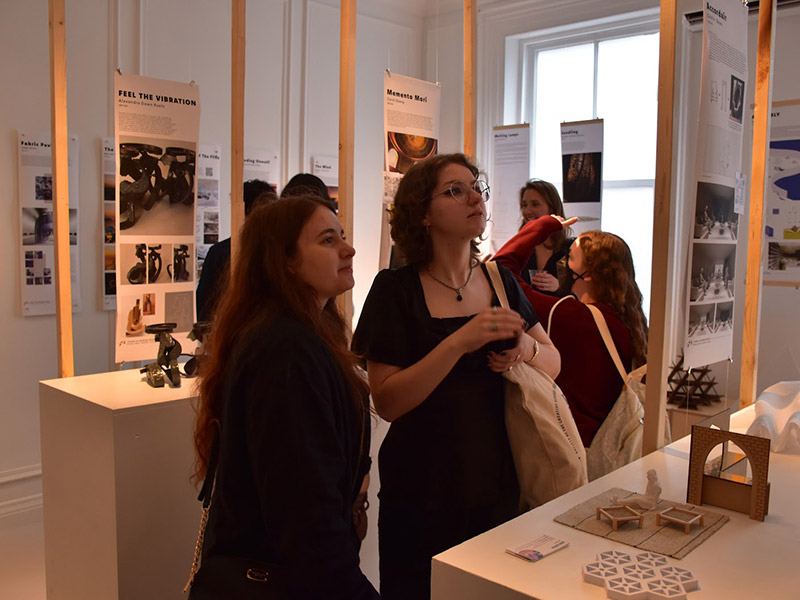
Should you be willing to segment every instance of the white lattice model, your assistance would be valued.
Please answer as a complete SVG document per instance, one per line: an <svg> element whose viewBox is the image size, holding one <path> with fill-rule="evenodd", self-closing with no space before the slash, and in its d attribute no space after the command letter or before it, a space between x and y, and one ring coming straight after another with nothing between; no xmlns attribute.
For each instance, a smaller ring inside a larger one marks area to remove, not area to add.
<svg viewBox="0 0 800 600"><path fill-rule="evenodd" d="M632 556L626 553L611 550L598 554L597 561L584 565L582 569L584 581L605 588L607 597L616 600L686 600L688 592L698 589L698 582L689 570L669 565L667 559L661 555L649 552L639 553Z"/></svg>

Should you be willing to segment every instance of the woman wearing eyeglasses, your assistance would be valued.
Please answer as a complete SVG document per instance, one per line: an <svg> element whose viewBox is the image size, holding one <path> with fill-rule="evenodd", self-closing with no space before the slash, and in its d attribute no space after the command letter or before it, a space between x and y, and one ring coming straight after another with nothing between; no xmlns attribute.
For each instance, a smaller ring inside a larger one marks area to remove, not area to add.
<svg viewBox="0 0 800 600"><path fill-rule="evenodd" d="M430 597L430 557L516 516L519 504L519 490L504 422L502 372L527 360L555 378L559 371L561 360L509 270L500 270L512 310L500 308L483 264L479 261L476 241L485 229L488 188L478 177L478 170L463 154L439 155L413 165L400 183L391 212L391 235L407 264L396 270L382 270L375 279L364 306L353 342L354 351L365 358L376 412L392 424L379 453L380 480L379 545L382 598L410 600Z"/></svg>

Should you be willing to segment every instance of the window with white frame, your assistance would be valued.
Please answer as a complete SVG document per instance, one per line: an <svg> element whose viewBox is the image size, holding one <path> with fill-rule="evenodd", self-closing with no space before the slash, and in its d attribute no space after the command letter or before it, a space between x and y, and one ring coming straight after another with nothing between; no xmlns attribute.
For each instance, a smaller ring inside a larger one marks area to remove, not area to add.
<svg viewBox="0 0 800 600"><path fill-rule="evenodd" d="M627 18L612 19L518 37L521 58L519 118L532 124L531 176L550 181L562 190L560 127L562 122L603 118L604 126L602 229L620 235L630 245L634 258L637 282L644 296L643 308L648 314L651 270L653 208L655 169L659 38L657 14L642 14Z"/></svg>

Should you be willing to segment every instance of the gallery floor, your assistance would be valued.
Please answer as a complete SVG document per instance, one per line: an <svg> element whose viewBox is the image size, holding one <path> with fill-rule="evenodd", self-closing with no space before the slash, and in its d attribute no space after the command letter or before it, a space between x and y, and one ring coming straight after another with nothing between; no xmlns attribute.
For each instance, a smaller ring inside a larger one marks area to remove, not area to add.
<svg viewBox="0 0 800 600"><path fill-rule="evenodd" d="M45 600L46 595L43 530L42 508L35 509L0 518L0 598L7 600Z"/></svg>

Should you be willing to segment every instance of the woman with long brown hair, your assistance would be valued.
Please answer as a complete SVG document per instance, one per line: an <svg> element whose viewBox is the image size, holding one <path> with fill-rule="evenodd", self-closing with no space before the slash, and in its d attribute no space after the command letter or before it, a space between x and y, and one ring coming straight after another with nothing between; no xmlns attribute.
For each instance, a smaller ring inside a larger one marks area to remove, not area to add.
<svg viewBox="0 0 800 600"><path fill-rule="evenodd" d="M337 308L334 297L353 287L352 260L355 251L344 239L342 229L328 202L305 195L256 208L244 223L238 256L229 284L215 313L206 355L201 367L200 399L195 430L198 480L215 471L216 477L203 550L203 561L192 594L208 594L203 583L230 575L227 570L208 573L219 565L244 560L274 565L274 571L263 585L266 598L269 586L279 586L287 598L378 598L377 593L359 569L359 540L354 529L352 507L368 469L369 421L365 402L366 386L347 347L347 328ZM245 567L229 584L231 590L248 576Z"/></svg>
<svg viewBox="0 0 800 600"><path fill-rule="evenodd" d="M558 278L558 263L564 260L573 240L570 229L556 231L535 247L528 262L519 274L525 282L544 294L562 297L570 291L560 289ZM521 228L530 221L546 215L555 215L565 218L563 204L557 189L552 183L539 179L531 179L520 189L519 199L522 222Z"/></svg>
<svg viewBox="0 0 800 600"><path fill-rule="evenodd" d="M575 296L561 299L540 293L522 280L521 271L529 260L534 248L544 240L574 223L577 218L565 219L551 214L531 221L499 250L494 259L507 267L517 278L526 296L543 320L550 320L549 334L562 358L561 371L556 380L566 397L585 446L589 447L595 434L615 403L622 389L623 381L607 350L588 305L593 305L600 310L607 324L624 367L627 373L646 363L648 327L642 308L642 295L636 283L633 261L629 247L621 238L609 232L593 231L580 234L568 251L568 264L561 285Z"/></svg>
<svg viewBox="0 0 800 600"><path fill-rule="evenodd" d="M485 265L478 260L477 240L485 231L488 188L479 177L478 169L462 154L439 155L414 164L400 182L391 213L391 235L407 264L400 268L383 270L377 275L364 305L352 347L366 358L372 397L377 413L392 423L379 454L380 480L379 543L382 598L409 600L429 598L432 556L518 515L519 489L504 420L503 372L527 361L555 378L559 368L559 356L512 276L504 267L500 271L511 309L503 309L492 289Z"/></svg>

